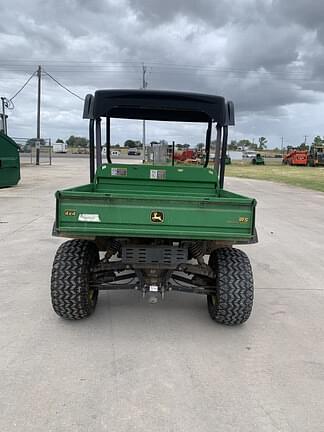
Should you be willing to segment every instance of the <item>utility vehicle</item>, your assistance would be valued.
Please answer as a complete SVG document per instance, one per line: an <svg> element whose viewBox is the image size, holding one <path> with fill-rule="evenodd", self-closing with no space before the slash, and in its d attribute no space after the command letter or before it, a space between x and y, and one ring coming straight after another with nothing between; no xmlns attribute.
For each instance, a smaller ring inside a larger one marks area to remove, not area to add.
<svg viewBox="0 0 324 432"><path fill-rule="evenodd" d="M324 166L324 145L319 145L313 144L310 149L308 156L308 166L315 167L320 166Z"/></svg>
<svg viewBox="0 0 324 432"><path fill-rule="evenodd" d="M231 158L228 153L225 158L225 165L231 165L231 161L232 163Z"/></svg>
<svg viewBox="0 0 324 432"><path fill-rule="evenodd" d="M287 154L283 156L282 164L286 165L297 166L307 166L308 162L308 152L307 150L289 149Z"/></svg>
<svg viewBox="0 0 324 432"><path fill-rule="evenodd" d="M89 120L90 164L90 184L56 192L56 217L53 230L55 236L71 238L60 246L54 259L51 281L51 295L53 308L58 315L67 319L79 319L89 316L96 308L99 290L138 290L144 296L150 292L163 298L169 291L176 291L206 295L209 314L216 322L228 325L241 324L249 318L253 302L253 279L251 266L247 255L241 250L232 246L258 242L255 227L255 200L224 190L224 176L228 134L228 127L234 124L234 107L232 102L226 102L223 97L193 93L145 90L99 90L93 95L86 96L83 117ZM205 156L201 167L175 164L174 152L170 165L143 165L112 164L110 156L110 118L205 123L207 127ZM101 140L101 125L103 116L106 124L107 162L102 163ZM216 125L216 155L213 165L209 165L209 158L213 125ZM204 256L209 256L207 263Z"/></svg>
<svg viewBox="0 0 324 432"><path fill-rule="evenodd" d="M255 157L253 157L252 161L251 159L251 163L254 165L264 165L265 163L264 159L261 155L260 153L257 153Z"/></svg>

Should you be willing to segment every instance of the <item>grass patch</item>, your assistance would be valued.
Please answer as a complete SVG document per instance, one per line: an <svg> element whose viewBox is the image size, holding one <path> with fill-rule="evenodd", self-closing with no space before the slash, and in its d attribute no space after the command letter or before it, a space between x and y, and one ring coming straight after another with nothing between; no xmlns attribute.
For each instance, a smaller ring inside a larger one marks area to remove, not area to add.
<svg viewBox="0 0 324 432"><path fill-rule="evenodd" d="M315 168L311 167L298 167L282 165L275 166L277 165L254 166L249 164L233 163L230 165L226 166L225 175L229 177L236 177L272 181L319 191L324 192L324 167L319 167Z"/></svg>

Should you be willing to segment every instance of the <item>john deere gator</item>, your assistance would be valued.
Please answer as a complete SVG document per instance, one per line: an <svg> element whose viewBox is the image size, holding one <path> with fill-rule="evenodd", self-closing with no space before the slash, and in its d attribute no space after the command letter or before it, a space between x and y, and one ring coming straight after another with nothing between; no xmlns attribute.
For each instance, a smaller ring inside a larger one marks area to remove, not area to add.
<svg viewBox="0 0 324 432"><path fill-rule="evenodd" d="M99 290L138 290L144 297L147 293L160 298L173 291L206 295L209 315L218 323L229 325L244 323L250 317L253 301L253 278L250 262L246 254L235 246L258 242L255 227L255 200L223 189L229 125L234 125L234 104L219 96L191 93L145 90L97 90L95 94L86 96L83 116L89 123L90 161L90 183L56 192L56 213L53 235L70 238L58 248L53 265L51 281L51 297L54 310L61 317L73 320L85 318L92 314L96 308ZM118 164L112 163L110 155L110 138L111 118L206 123L205 156L201 166L176 165ZM216 152L213 165L209 163L212 132L214 125L216 130ZM102 162L101 126L103 118L105 122L106 161Z"/></svg>

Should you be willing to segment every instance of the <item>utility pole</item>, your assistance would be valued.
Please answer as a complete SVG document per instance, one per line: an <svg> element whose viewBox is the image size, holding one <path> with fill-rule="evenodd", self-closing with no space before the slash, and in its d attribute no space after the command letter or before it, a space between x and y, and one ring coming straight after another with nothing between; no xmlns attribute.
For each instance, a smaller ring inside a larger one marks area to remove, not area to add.
<svg viewBox="0 0 324 432"><path fill-rule="evenodd" d="M282 135L281 140L281 151L283 157L283 150L284 142L284 138Z"/></svg>
<svg viewBox="0 0 324 432"><path fill-rule="evenodd" d="M147 88L148 84L148 83L146 80L147 67L146 67L144 63L142 65L142 89L144 90ZM142 136L143 144L143 159L145 163L146 145L146 123L144 119L143 121L143 138Z"/></svg>
<svg viewBox="0 0 324 432"><path fill-rule="evenodd" d="M1 97L2 106L1 123L0 131L3 130L4 134L8 135L7 134L7 126L5 108L5 98L3 97Z"/></svg>
<svg viewBox="0 0 324 432"><path fill-rule="evenodd" d="M37 140L35 144L36 146L36 165L39 165L40 159L40 139L41 135L40 126L41 117L40 113L41 105L41 80L42 74L41 65L39 65L37 71L38 84L37 105Z"/></svg>
<svg viewBox="0 0 324 432"><path fill-rule="evenodd" d="M306 145L308 136L306 135L303 137L305 138L304 143L306 149Z"/></svg>

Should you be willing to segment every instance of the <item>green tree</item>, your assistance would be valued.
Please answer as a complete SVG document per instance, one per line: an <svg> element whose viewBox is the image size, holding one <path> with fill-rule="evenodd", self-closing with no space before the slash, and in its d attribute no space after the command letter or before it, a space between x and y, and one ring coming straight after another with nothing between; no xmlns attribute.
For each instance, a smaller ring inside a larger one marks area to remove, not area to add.
<svg viewBox="0 0 324 432"><path fill-rule="evenodd" d="M242 148L243 150L248 149L253 149L254 144L256 147L256 145L249 140L247 139L243 139L238 142L238 147Z"/></svg>
<svg viewBox="0 0 324 432"><path fill-rule="evenodd" d="M68 147L81 147L85 148L89 146L89 142L87 138L83 137L73 136L72 134L66 141Z"/></svg>
<svg viewBox="0 0 324 432"><path fill-rule="evenodd" d="M57 137L56 143L64 143L64 141L62 139L58 138Z"/></svg>
<svg viewBox="0 0 324 432"><path fill-rule="evenodd" d="M196 149L199 151L202 151L205 145L204 143L199 143L196 145Z"/></svg>
<svg viewBox="0 0 324 432"><path fill-rule="evenodd" d="M259 144L258 148L259 150L263 150L267 148L267 142L268 142L266 138L262 136L258 140Z"/></svg>
<svg viewBox="0 0 324 432"><path fill-rule="evenodd" d="M236 151L238 148L238 144L236 140L231 140L231 141L228 146L228 150L232 151Z"/></svg>
<svg viewBox="0 0 324 432"><path fill-rule="evenodd" d="M304 151L309 150L309 146L304 143L306 142L304 142L299 145L301 146L298 146L298 149Z"/></svg>
<svg viewBox="0 0 324 432"><path fill-rule="evenodd" d="M320 136L316 136L315 138L314 136L313 144L316 145L320 146L321 145L324 143L324 141Z"/></svg>
<svg viewBox="0 0 324 432"><path fill-rule="evenodd" d="M138 145L136 145L136 141L129 139L124 142L124 147L130 148L134 148Z"/></svg>

